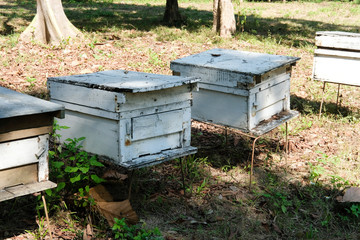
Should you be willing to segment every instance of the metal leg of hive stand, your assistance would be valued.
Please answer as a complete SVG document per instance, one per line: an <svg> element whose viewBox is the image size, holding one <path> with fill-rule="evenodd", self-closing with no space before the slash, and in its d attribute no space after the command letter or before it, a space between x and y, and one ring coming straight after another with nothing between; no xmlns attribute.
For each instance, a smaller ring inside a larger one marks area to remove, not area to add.
<svg viewBox="0 0 360 240"><path fill-rule="evenodd" d="M288 160L289 149L288 134L288 122L286 122L285 125L286 125L285 130L285 160L287 166Z"/></svg>
<svg viewBox="0 0 360 240"><path fill-rule="evenodd" d="M338 108L339 99L340 91L340 84L338 84L337 98L336 103L336 111Z"/></svg>
<svg viewBox="0 0 360 240"><path fill-rule="evenodd" d="M252 145L252 152L251 165L250 178L249 185L249 189L251 189L252 183L253 170L254 160L255 149L256 141L262 136L259 136L255 138Z"/></svg>
<svg viewBox="0 0 360 240"><path fill-rule="evenodd" d="M228 144L228 128L229 127L225 126L225 141L226 147Z"/></svg>
<svg viewBox="0 0 360 240"><path fill-rule="evenodd" d="M186 190L185 181L184 166L184 159L186 162L186 156L182 157L180 159L181 168L182 184L183 189L184 193L184 197L185 195Z"/></svg>
<svg viewBox="0 0 360 240"><path fill-rule="evenodd" d="M134 175L135 170L134 169L130 171L129 177L129 181L128 194L128 199L129 201L131 197L132 187L132 186Z"/></svg>
<svg viewBox="0 0 360 240"><path fill-rule="evenodd" d="M52 231L49 219L47 207L45 198L43 192L41 194L43 203L44 205L44 209L47 222L48 226L48 230L50 237L51 240L53 239L52 236Z"/></svg>
<svg viewBox="0 0 360 240"><path fill-rule="evenodd" d="M326 82L324 82L323 85L322 98L320 106L319 115L319 119L321 117L323 102L324 102L324 98L325 90Z"/></svg>

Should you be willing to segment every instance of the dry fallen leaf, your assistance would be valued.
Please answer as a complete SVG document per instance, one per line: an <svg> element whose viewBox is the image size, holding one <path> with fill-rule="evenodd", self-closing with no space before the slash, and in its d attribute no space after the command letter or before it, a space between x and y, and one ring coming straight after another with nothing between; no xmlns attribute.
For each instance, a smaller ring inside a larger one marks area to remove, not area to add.
<svg viewBox="0 0 360 240"><path fill-rule="evenodd" d="M126 221L130 224L134 224L139 221L138 217L136 213L132 208L129 200L118 202L114 202L112 196L106 189L102 184L97 186L90 189L89 194L95 201L95 207L99 213L105 217L111 227L114 225L114 218L123 219L121 218L126 218Z"/></svg>
<svg viewBox="0 0 360 240"><path fill-rule="evenodd" d="M99 212L106 218L108 222L111 227L114 225L114 218L123 219L121 218L126 218L126 221L131 224L135 224L139 221L138 217L136 213L132 208L129 200L123 200L125 201L117 202L96 202L96 206Z"/></svg>
<svg viewBox="0 0 360 240"><path fill-rule="evenodd" d="M119 173L118 171L111 169L109 170L108 170L103 174L102 178L107 179L113 180L122 181L128 178L128 175Z"/></svg>
<svg viewBox="0 0 360 240"><path fill-rule="evenodd" d="M96 202L112 202L113 200L113 199L112 195L108 192L104 186L100 184L90 189L89 194L94 200Z"/></svg>
<svg viewBox="0 0 360 240"><path fill-rule="evenodd" d="M89 69L85 69L81 71L80 74L86 74L94 72L93 71Z"/></svg>
<svg viewBox="0 0 360 240"><path fill-rule="evenodd" d="M71 62L71 66L74 67L82 64L82 62L76 60Z"/></svg>
<svg viewBox="0 0 360 240"><path fill-rule="evenodd" d="M93 235L93 230L90 224L89 223L83 233L83 240L91 240Z"/></svg>

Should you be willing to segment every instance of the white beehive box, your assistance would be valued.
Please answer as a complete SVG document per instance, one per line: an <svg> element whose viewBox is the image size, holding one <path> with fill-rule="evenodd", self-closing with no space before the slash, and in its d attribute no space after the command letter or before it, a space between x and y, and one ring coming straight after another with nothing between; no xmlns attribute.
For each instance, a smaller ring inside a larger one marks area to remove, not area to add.
<svg viewBox="0 0 360 240"><path fill-rule="evenodd" d="M195 153L197 149L190 146L191 128L191 96L193 88L197 87L197 79L193 77L188 78L117 70L82 75L48 78L48 87L50 91L51 101L65 105L66 111L66 118L58 121L60 125L70 127L70 129L60 131L62 141L68 138L87 137L82 144L85 151L101 156L129 169L152 165L165 161Z"/></svg>
<svg viewBox="0 0 360 240"><path fill-rule="evenodd" d="M170 66L174 75L179 75L185 77L193 76L202 78L199 84L200 91L195 93L193 97L192 118L202 121L214 123L235 128L258 135L262 135L284 122L299 114L298 112L290 110L290 79L292 66L300 59L296 57L282 56L223 49L214 49L172 61Z"/></svg>
<svg viewBox="0 0 360 240"><path fill-rule="evenodd" d="M56 184L49 181L48 178L49 171L48 166L48 148L49 134L52 130L54 116L63 117L64 110L63 106L0 87L0 201L11 199L20 196L45 190L56 186Z"/></svg>
<svg viewBox="0 0 360 240"><path fill-rule="evenodd" d="M313 79L322 81L356 86L360 86L360 81L359 77L360 71L360 34L354 33L331 31L326 31L322 32L317 32L315 40L317 48L314 53L313 75Z"/></svg>

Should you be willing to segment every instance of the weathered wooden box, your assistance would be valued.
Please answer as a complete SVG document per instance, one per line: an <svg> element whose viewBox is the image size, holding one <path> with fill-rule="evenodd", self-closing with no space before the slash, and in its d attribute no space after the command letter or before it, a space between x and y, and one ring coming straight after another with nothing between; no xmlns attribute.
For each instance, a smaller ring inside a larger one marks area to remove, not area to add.
<svg viewBox="0 0 360 240"><path fill-rule="evenodd" d="M48 167L48 154L49 134L52 130L53 120L53 116L62 117L64 112L63 106L0 87L0 201L11 199L20 196L45 190L56 186L56 184L49 181L48 176L49 172Z"/></svg>
<svg viewBox="0 0 360 240"><path fill-rule="evenodd" d="M59 120L59 124L70 128L59 132L62 136L61 141L70 138L87 137L82 144L85 151L101 156L129 169L152 165L165 161L195 153L197 149L190 146L191 130L191 96L193 88L197 88L197 79L193 77L188 78L117 70L89 74L51 78L48 79L48 87L50 91L51 101L65 105L66 111L66 119Z"/></svg>
<svg viewBox="0 0 360 240"><path fill-rule="evenodd" d="M172 61L170 66L174 75L179 75L185 77L193 76L202 78L199 84L199 92L194 93L193 99L192 118L202 121L210 122L235 128L258 135L261 135L269 131L288 119L298 115L298 112L290 110L290 79L292 66L300 59L296 57L282 56L223 49L213 49L204 52Z"/></svg>
<svg viewBox="0 0 360 240"><path fill-rule="evenodd" d="M317 48L314 53L313 75L313 79L322 81L356 86L360 86L360 81L359 77L360 73L360 34L356 33L324 31L325 32L317 32L315 40Z"/></svg>

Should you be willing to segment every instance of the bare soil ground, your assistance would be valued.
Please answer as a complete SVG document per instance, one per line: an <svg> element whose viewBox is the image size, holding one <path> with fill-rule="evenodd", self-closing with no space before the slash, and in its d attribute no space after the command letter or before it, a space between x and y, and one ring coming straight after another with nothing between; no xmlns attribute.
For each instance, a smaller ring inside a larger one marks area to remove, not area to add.
<svg viewBox="0 0 360 240"><path fill-rule="evenodd" d="M137 171L133 185L131 200L133 207L148 228L159 227L166 239L360 239L358 219L345 209L349 207L336 202L336 198L348 186L360 186L360 162L358 142L360 135L360 89L347 86L341 88L340 108L335 107L337 86L329 85L325 97L325 109L322 118L318 117L322 83L311 80L315 31L334 30L359 31L359 6L348 3L243 3L237 8L239 21L245 14L244 32L238 34L232 39L224 40L211 33L211 8L208 3L179 3L189 24L181 28L170 28L158 24L164 8L160 3L138 4L133 2L108 4L64 4L70 20L85 33L85 38L77 40L71 44L65 41L62 45L54 47L33 43L18 42L17 37L34 15L34 4L0 0L0 86L42 98L47 99L48 93L46 85L47 77L81 74L114 69L149 72L170 75L169 61L217 47L301 57L301 61L293 69L291 84L291 108L300 111L301 116L290 123L290 152L286 161L284 154L284 125L260 139L256 147L253 187L249 190L249 172L252 139L236 132L229 131L226 136L224 129L211 125L194 121L192 127L192 145L198 147L199 151L195 158L189 158L186 162L186 190L182 188L180 164L177 160ZM39 220L35 210L35 197L30 196L0 203L0 238L19 239L35 238L34 234L24 233L25 230L38 231ZM63 209L50 217L55 239L80 239L86 226L86 219ZM112 236L102 217L96 216L95 239L108 239ZM115 195L119 199L127 198L125 183L110 187L119 189ZM79 11L83 18L75 18Z"/></svg>

